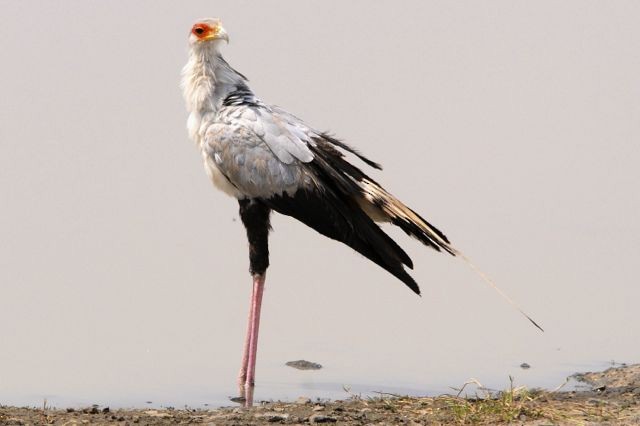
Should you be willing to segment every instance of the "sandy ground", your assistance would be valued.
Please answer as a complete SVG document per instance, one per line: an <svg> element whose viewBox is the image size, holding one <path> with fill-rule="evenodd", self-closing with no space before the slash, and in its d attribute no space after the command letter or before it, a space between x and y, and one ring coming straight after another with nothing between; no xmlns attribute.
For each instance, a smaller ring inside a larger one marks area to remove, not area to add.
<svg viewBox="0 0 640 426"><path fill-rule="evenodd" d="M0 406L0 425L74 425L78 424L159 425L200 423L210 425L290 424L332 423L336 424L371 425L402 424L411 425L466 424L579 425L640 425L640 364L611 368L603 372L576 374L575 378L585 383L586 391L551 391L516 388L496 393L479 393L479 397L467 398L449 395L434 397L407 397L396 395L383 395L373 398L354 397L345 401L316 402L303 398L293 402L262 402L251 408L230 407L208 410L143 409L129 410L92 407L81 409L54 410L46 408L21 408Z"/></svg>

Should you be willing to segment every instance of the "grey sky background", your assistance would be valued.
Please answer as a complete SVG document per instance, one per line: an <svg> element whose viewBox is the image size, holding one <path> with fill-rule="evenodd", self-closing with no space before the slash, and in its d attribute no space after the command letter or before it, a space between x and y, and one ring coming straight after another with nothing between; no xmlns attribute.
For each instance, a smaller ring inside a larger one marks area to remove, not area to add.
<svg viewBox="0 0 640 426"><path fill-rule="evenodd" d="M298 396L358 383L364 391L402 387L428 393L459 385L471 376L498 389L508 384L508 373L527 386L559 384L567 373L610 361L637 362L640 349L638 262L640 251L640 148L640 3L571 1L560 2L326 1L136 1L0 1L0 325L0 403L39 403L43 396L70 403L119 401L139 405L148 398L195 404L233 394L251 288L244 231L237 217L237 202L213 189L185 129L187 116L178 83L186 59L188 30L198 17L221 16L232 41L223 53L263 100L282 106L316 128L333 132L385 166L371 175L441 229L547 330L541 335L459 261L431 251L397 231L388 230L412 256L424 297L418 298L393 277L341 245L321 237L292 219L275 216L258 360L257 397ZM301 358L322 363L327 368L313 377L282 367L283 362ZM516 368L523 361L534 367L526 372Z"/></svg>

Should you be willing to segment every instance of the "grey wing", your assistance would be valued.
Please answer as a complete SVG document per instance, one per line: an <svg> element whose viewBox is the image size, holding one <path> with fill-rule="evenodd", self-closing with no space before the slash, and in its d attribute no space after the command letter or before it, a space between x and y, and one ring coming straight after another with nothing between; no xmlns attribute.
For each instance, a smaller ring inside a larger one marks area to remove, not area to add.
<svg viewBox="0 0 640 426"><path fill-rule="evenodd" d="M304 127L297 125L286 117L263 107L235 106L221 109L215 122L207 128L204 139L203 150L207 166L216 168L243 197L268 197L285 193L294 194L300 187L306 187L312 184L313 178L305 164L313 160L314 156L308 146L312 141L312 135Z"/></svg>
<svg viewBox="0 0 640 426"><path fill-rule="evenodd" d="M254 126L255 131L259 133L269 147L280 160L288 164L296 160L306 163L312 161L314 157L309 147L310 144L315 145L313 138L319 135L307 126L300 120L282 110L271 107L263 109L256 109L255 112L257 116Z"/></svg>
<svg viewBox="0 0 640 426"><path fill-rule="evenodd" d="M318 133L312 130L296 117L276 107L262 105L258 106L240 106L223 108L219 113L217 121L231 125L241 125L252 132L266 143L269 148L282 162L289 164L296 160L306 163L312 161L314 157L308 145L314 143L313 138L318 136Z"/></svg>

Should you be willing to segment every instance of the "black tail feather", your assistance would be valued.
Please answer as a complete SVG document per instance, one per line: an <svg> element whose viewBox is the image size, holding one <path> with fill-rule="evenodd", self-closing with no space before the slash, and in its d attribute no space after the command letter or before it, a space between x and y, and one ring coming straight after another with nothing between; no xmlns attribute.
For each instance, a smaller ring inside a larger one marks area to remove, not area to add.
<svg viewBox="0 0 640 426"><path fill-rule="evenodd" d="M315 155L314 161L308 164L323 186L321 190L334 199L335 206L347 223L350 218L360 218L360 223L345 234L340 228L343 224L327 233L309 224L321 233L345 243L394 275L420 296L420 290L416 282L404 269L403 263L411 268L411 260L401 248L371 220L358 204L358 200L371 204L406 233L438 251L443 249L452 255L462 259L489 285L510 303L534 325L542 331L541 327L503 292L496 285L486 274L479 269L461 252L452 246L447 237L439 230L388 192L358 168L347 161L344 156L335 146L350 152L372 167L381 169L380 165L369 160L354 149L327 134L321 134L322 138L315 139L315 146L309 146Z"/></svg>

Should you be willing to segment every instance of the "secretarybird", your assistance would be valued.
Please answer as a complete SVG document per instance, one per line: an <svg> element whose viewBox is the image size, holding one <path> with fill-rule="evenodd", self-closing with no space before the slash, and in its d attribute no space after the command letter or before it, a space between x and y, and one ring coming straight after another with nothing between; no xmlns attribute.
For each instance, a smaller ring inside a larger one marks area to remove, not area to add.
<svg viewBox="0 0 640 426"><path fill-rule="evenodd" d="M216 187L238 200L240 217L246 229L249 245L249 258L253 284L248 325L238 384L251 389L254 383L260 312L266 273L269 263L268 238L271 210L293 217L327 237L342 242L392 274L414 292L420 294L419 286L404 268L413 268L412 259L375 222L389 222L433 249L461 257L476 269L449 241L443 233L388 192L359 168L346 160L344 153L349 152L376 170L381 167L341 141L314 129L300 119L280 108L263 102L249 88L245 77L226 62L219 52L221 42L228 42L228 36L219 19L198 20L189 33L189 60L182 72L182 85L189 115L187 128L190 136L200 148L206 171ZM477 271L491 286L498 289L482 272ZM527 316L536 327L540 327ZM511 300L500 292L512 304Z"/></svg>

